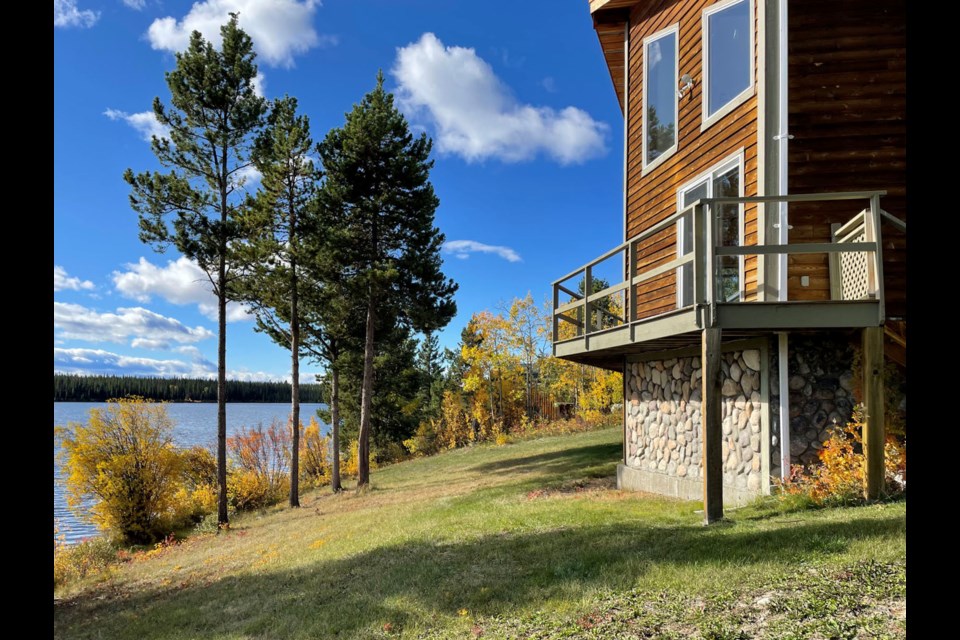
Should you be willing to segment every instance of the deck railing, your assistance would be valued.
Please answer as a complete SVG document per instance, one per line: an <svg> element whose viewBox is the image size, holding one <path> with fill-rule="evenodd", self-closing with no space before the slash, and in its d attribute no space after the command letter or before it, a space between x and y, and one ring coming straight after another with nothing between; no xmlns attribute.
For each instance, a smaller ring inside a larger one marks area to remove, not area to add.
<svg viewBox="0 0 960 640"><path fill-rule="evenodd" d="M555 343L655 319L660 316L638 317L637 288L643 283L693 263L693 289L689 304L678 309L695 309L699 327L715 326L716 304L730 302L717 294L720 290L718 262L724 256L772 256L808 254L829 254L832 298L842 300L877 300L880 323L884 317L882 254L880 232L881 216L891 217L878 206L884 191L869 191L770 196L705 198L695 202L553 282L553 339ZM832 243L811 242L780 244L767 243L742 246L720 246L715 211L716 206L736 204L819 203L836 201L866 201L866 206L856 213L858 206L851 207L852 220L842 225L834 225ZM684 255L638 271L637 256L646 241L674 226L686 215L692 222L692 250ZM594 292L597 266L618 259L622 262L615 269L623 280ZM893 217L898 226L905 224Z"/></svg>

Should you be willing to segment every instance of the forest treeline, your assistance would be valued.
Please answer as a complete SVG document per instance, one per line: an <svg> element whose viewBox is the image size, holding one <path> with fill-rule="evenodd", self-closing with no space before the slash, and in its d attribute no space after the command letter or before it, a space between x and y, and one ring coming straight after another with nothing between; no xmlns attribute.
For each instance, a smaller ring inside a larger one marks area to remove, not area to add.
<svg viewBox="0 0 960 640"><path fill-rule="evenodd" d="M163 378L128 376L110 376L54 374L54 402L104 402L110 399L134 395L158 401L181 402L217 402L217 380L197 378ZM291 385L286 382L264 382L227 380L227 391L230 402L243 402L280 403L290 401ZM323 402L320 384L301 384L299 388L301 402L312 403Z"/></svg>

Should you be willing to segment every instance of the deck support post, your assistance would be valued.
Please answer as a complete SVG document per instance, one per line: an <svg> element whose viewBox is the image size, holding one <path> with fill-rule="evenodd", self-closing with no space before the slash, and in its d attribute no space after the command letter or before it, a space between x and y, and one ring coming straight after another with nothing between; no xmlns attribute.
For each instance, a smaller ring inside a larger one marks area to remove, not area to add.
<svg viewBox="0 0 960 640"><path fill-rule="evenodd" d="M865 497L869 500L874 500L880 497L883 491L885 471L884 456L884 444L885 440L884 425L883 351L884 327L867 327L862 330L862 365L864 400L866 413L862 436L866 470Z"/></svg>
<svg viewBox="0 0 960 640"><path fill-rule="evenodd" d="M710 524L723 519L723 496L722 481L723 463L721 450L722 435L721 390L720 381L721 329L717 327L707 327L702 332L702 381L701 432L703 463L703 495L705 524Z"/></svg>

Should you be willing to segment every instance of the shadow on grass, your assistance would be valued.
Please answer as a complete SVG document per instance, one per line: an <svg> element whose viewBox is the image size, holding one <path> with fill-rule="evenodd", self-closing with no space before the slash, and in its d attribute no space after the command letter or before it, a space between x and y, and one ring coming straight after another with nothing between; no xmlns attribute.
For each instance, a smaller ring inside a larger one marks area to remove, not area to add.
<svg viewBox="0 0 960 640"><path fill-rule="evenodd" d="M574 603L595 589L632 588L651 568L691 570L685 582L695 589L700 576L711 576L722 570L750 570L751 565L782 566L784 571L792 570L799 560L845 552L854 540L902 536L905 518L898 516L854 519L844 522L809 522L756 531L698 526L653 526L641 523L580 527L538 532L493 534L462 542L415 541L389 547L380 547L339 560L310 562L309 540L303 543L303 567L223 579L206 585L186 585L144 592L114 601L87 597L54 607L57 637L166 638L219 637L370 638L388 622L396 631L411 625L430 625L464 609L472 616L500 615L560 598ZM523 464L545 463L535 456Z"/></svg>
<svg viewBox="0 0 960 640"><path fill-rule="evenodd" d="M579 477L588 466L595 465L608 465L619 461L623 447L618 443L599 444L547 452L522 457L512 458L471 466L466 470L483 473L497 473L508 472L513 473L534 472L571 477Z"/></svg>

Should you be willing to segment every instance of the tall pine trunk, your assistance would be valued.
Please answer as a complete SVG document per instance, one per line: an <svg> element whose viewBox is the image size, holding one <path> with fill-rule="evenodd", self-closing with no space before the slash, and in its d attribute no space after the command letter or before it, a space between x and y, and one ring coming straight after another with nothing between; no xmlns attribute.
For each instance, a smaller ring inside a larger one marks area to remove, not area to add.
<svg viewBox="0 0 960 640"><path fill-rule="evenodd" d="M300 332L298 312L298 284L295 259L291 259L291 320L290 324L291 336L292 371L291 392L291 410L292 428L291 475L289 501L290 507L299 507L299 459L300 437L299 357L300 343ZM293 225L293 215L291 211L291 229Z"/></svg>
<svg viewBox="0 0 960 640"><path fill-rule="evenodd" d="M225 286L226 274L226 264L225 247L222 247L219 260L218 277L218 369L217 392L217 472L218 494L218 524L224 526L229 524L227 509L227 477L226 454L226 310L227 303Z"/></svg>
<svg viewBox="0 0 960 640"><path fill-rule="evenodd" d="M332 429L332 471L331 488L334 493L340 492L342 489L340 473L340 438L339 415L339 373L335 365L331 371L331 395L330 402Z"/></svg>
<svg viewBox="0 0 960 640"><path fill-rule="evenodd" d="M358 449L358 488L369 484L369 442L370 438L373 382L374 338L376 314L375 299L372 289L368 296L368 303L366 324L360 422Z"/></svg>

